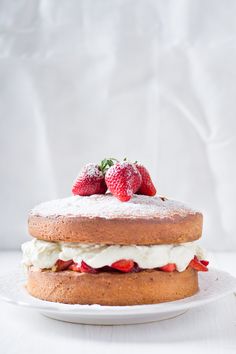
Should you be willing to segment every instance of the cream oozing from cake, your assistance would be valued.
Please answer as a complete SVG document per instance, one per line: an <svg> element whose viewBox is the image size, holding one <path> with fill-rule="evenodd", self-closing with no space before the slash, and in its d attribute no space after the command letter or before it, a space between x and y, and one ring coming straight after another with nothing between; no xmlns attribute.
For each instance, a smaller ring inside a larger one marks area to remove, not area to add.
<svg viewBox="0 0 236 354"><path fill-rule="evenodd" d="M105 266L110 266L115 262L122 259L130 259L137 263L141 269L151 269L164 266L170 263L175 263L178 271L181 272L185 270L195 255L200 259L204 259L204 253L201 247L195 242L197 241L179 244L142 246L132 245L127 246L115 245L85 244L77 243L54 242L50 242L34 239L27 242L22 245L23 257L23 264L27 266L34 266L41 269L53 267L58 259L65 261L72 260L80 265L82 260L90 266L94 268L99 268Z"/></svg>
<svg viewBox="0 0 236 354"><path fill-rule="evenodd" d="M38 205L33 209L31 211L31 215L47 217L48 216L61 216L74 217L78 216L83 217L97 217L113 219L114 218L151 218L155 217L162 218L170 218L176 215L183 217L189 214L194 214L197 212L184 204L180 202L155 196L153 197L141 195L135 195L127 202L121 202L115 197L110 194L103 195L77 196L54 200L42 203Z"/></svg>

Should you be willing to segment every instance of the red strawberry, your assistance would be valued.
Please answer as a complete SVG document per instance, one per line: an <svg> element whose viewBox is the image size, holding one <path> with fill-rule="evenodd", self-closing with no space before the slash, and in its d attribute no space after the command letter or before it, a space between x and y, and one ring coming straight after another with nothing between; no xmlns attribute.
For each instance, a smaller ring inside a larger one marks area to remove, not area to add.
<svg viewBox="0 0 236 354"><path fill-rule="evenodd" d="M201 262L204 266L208 266L209 262L210 261L204 260L200 260L200 264Z"/></svg>
<svg viewBox="0 0 236 354"><path fill-rule="evenodd" d="M71 264L68 268L70 270L78 272L81 272L81 267L77 264L79 263L75 263Z"/></svg>
<svg viewBox="0 0 236 354"><path fill-rule="evenodd" d="M88 273L97 273L97 270L93 268L88 265L83 261L82 260L81 265L80 269L81 267L81 272Z"/></svg>
<svg viewBox="0 0 236 354"><path fill-rule="evenodd" d="M62 271L68 269L69 267L73 262L73 260L65 261L58 259L55 265L55 270L58 271Z"/></svg>
<svg viewBox="0 0 236 354"><path fill-rule="evenodd" d="M160 267L159 266L159 270L166 272L171 272L176 270L176 265L174 263L170 263L164 266Z"/></svg>
<svg viewBox="0 0 236 354"><path fill-rule="evenodd" d="M151 179L150 175L148 171L143 165L137 164L136 165L136 166L141 175L142 179L142 182L140 187L137 192L137 194L140 194L150 196L154 196L156 193L156 189Z"/></svg>
<svg viewBox="0 0 236 354"><path fill-rule="evenodd" d="M89 164L88 164L84 167L75 181L72 188L72 192L74 195L87 196L94 194L105 194L107 187L105 183L105 179L103 174L98 165L91 163Z"/></svg>
<svg viewBox="0 0 236 354"><path fill-rule="evenodd" d="M111 267L118 270L126 273L131 271L132 270L134 266L134 262L131 260L122 259L122 260L117 261L113 263L112 263Z"/></svg>
<svg viewBox="0 0 236 354"><path fill-rule="evenodd" d="M193 258L189 264L190 267L198 271L208 271L208 268L202 263L201 262L196 256L194 256L194 260Z"/></svg>
<svg viewBox="0 0 236 354"><path fill-rule="evenodd" d="M110 192L115 196L121 201L126 201L130 200L133 194L138 190L140 186L142 181L141 176L135 165L131 163L125 161L123 162L119 162L110 167L107 171L105 176L105 180Z"/></svg>

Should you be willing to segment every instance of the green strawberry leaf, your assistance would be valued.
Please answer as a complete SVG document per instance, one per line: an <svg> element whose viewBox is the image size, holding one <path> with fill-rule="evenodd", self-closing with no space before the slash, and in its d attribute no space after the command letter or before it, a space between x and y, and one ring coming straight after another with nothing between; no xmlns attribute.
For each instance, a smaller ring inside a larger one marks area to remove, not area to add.
<svg viewBox="0 0 236 354"><path fill-rule="evenodd" d="M105 174L107 170L117 162L120 162L115 158L106 158L102 160L99 166L99 167L103 174Z"/></svg>

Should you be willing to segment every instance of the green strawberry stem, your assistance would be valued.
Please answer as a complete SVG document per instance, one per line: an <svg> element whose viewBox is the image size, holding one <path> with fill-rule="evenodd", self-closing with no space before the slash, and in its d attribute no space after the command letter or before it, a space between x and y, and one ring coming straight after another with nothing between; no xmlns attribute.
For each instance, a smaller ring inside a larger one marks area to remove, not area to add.
<svg viewBox="0 0 236 354"><path fill-rule="evenodd" d="M102 160L99 166L100 171L105 175L106 171L117 162L119 162L119 160L115 158L109 157L110 158L106 158ZM127 161L128 163L128 160L126 156L123 160L123 161ZM135 164L138 162L136 161L133 163Z"/></svg>
<svg viewBox="0 0 236 354"><path fill-rule="evenodd" d="M115 162L120 162L115 158L106 158L102 160L99 166L99 167L103 174L105 174L108 169L112 166L113 166Z"/></svg>

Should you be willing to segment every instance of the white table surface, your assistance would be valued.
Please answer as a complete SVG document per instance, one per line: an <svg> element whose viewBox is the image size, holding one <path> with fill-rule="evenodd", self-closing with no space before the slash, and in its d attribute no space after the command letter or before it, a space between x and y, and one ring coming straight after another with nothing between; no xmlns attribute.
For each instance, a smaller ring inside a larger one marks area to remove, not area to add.
<svg viewBox="0 0 236 354"><path fill-rule="evenodd" d="M200 308L193 309L178 318L165 321L147 324L122 326L96 326L72 324L57 321L46 318L35 311L0 302L0 354L14 353L21 354L50 353L63 354L110 353L132 354L142 353L146 354L184 353L190 354L195 353L201 354L212 353L236 353L236 297L232 294L214 303L206 305ZM236 276L236 253L210 253L211 264ZM0 252L0 275L19 266L21 256L19 252Z"/></svg>

